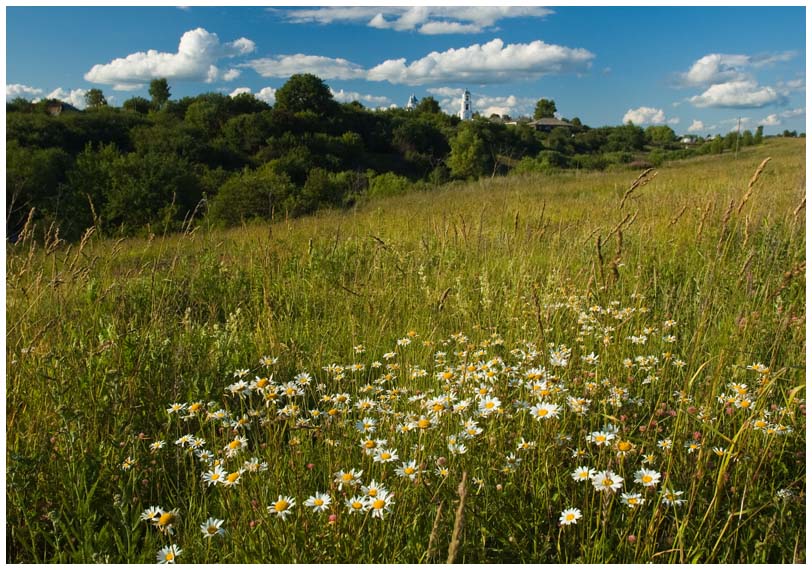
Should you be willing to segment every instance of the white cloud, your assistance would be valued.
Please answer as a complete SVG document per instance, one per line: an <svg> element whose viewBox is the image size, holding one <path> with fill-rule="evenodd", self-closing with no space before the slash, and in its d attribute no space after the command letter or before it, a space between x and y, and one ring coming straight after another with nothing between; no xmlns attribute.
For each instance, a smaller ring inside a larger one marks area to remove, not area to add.
<svg viewBox="0 0 812 570"><path fill-rule="evenodd" d="M311 73L323 79L355 79L362 78L367 74L361 66L345 59L301 54L284 55L253 60L242 65L252 68L263 77L278 77L283 78L302 73Z"/></svg>
<svg viewBox="0 0 812 570"><path fill-rule="evenodd" d="M467 47L439 52L432 52L420 59L407 64L405 58L385 61L369 70L366 78L373 81L387 81L391 83L417 85L428 83L455 81L459 82L492 83L508 80L537 78L547 74L586 70L591 64L594 54L582 48L575 49L546 43L539 40L526 44L506 44L498 38L484 44L474 44Z"/></svg>
<svg viewBox="0 0 812 570"><path fill-rule="evenodd" d="M365 102L372 106L382 106L389 105L391 102L389 98L384 96L378 96L349 91L345 91L341 89L337 91L331 88L330 90L335 100L344 103L355 101L360 101Z"/></svg>
<svg viewBox="0 0 812 570"><path fill-rule="evenodd" d="M704 130L705 130L705 126L703 122L700 120L693 120L691 124L686 131L691 132L700 132Z"/></svg>
<svg viewBox="0 0 812 570"><path fill-rule="evenodd" d="M7 100L19 97L31 99L42 94L43 90L41 89L20 84L6 84L6 96Z"/></svg>
<svg viewBox="0 0 812 570"><path fill-rule="evenodd" d="M234 78L231 70L222 75L215 64L222 59L246 55L256 50L255 42L243 37L228 43L221 43L217 35L202 28L198 28L184 33L179 42L178 51L174 53L160 52L153 50L133 53L123 58L117 58L106 64L96 64L84 76L87 81L100 84L127 85L147 82L156 78L165 78L171 80L202 81L210 83L216 81L225 75Z"/></svg>
<svg viewBox="0 0 812 570"><path fill-rule="evenodd" d="M237 78L241 75L241 70L232 68L223 73L222 76L223 81L231 81Z"/></svg>
<svg viewBox="0 0 812 570"><path fill-rule="evenodd" d="M696 107L759 108L771 104L785 102L786 96L778 92L775 88L767 86L759 86L755 80L743 80L711 85L703 94L691 97L689 101Z"/></svg>
<svg viewBox="0 0 812 570"><path fill-rule="evenodd" d="M83 89L75 89L68 91L59 87L44 97L47 99L56 99L69 104L79 109L84 109L86 105L85 96L87 91Z"/></svg>
<svg viewBox="0 0 812 570"><path fill-rule="evenodd" d="M782 124L777 114L771 114L766 117L759 123L764 126L777 126Z"/></svg>
<svg viewBox="0 0 812 570"><path fill-rule="evenodd" d="M427 90L430 94L439 96L444 97L459 97L463 95L464 89L460 88L444 87L436 87L434 88L428 88Z"/></svg>
<svg viewBox="0 0 812 570"><path fill-rule="evenodd" d="M129 83L117 83L112 86L112 89L116 91L131 91L140 89L144 87L144 84L136 83L131 84Z"/></svg>
<svg viewBox="0 0 812 570"><path fill-rule="evenodd" d="M806 113L805 108L801 107L799 108L793 109L782 112L780 115L783 118L791 118L803 115Z"/></svg>
<svg viewBox="0 0 812 570"><path fill-rule="evenodd" d="M484 117L489 117L493 114L504 115L508 115L512 117L532 115L537 100L532 98L518 97L514 95L504 96L490 96L474 95L472 98L472 107ZM457 100L457 107L459 107L459 100Z"/></svg>
<svg viewBox="0 0 812 570"><path fill-rule="evenodd" d="M652 124L662 124L666 122L666 117L663 110L649 107L640 107L636 109L629 109L624 115L622 121L624 124L630 121L635 125Z"/></svg>
<svg viewBox="0 0 812 570"><path fill-rule="evenodd" d="M276 89L271 87L265 87L256 93L252 93L251 89L247 87L238 87L229 94L230 97L235 97L241 94L253 94L256 98L265 102L271 105L275 104L275 97Z"/></svg>
<svg viewBox="0 0 812 570"><path fill-rule="evenodd" d="M680 123L680 118L676 117L675 117L668 119L667 122L670 125L676 125Z"/></svg>
<svg viewBox="0 0 812 570"><path fill-rule="evenodd" d="M761 54L753 56L742 54L723 54L715 53L706 55L696 61L687 72L678 74L679 82L683 86L708 86L716 84L752 79L749 69L759 69L793 59L797 54L791 51L777 53Z"/></svg>
<svg viewBox="0 0 812 570"><path fill-rule="evenodd" d="M423 6L401 7L328 7L288 10L270 9L276 13L281 13L289 22L326 24L335 23L363 23L370 27L400 31L416 31L422 34L455 34L476 33L492 30L498 21L511 18L542 18L553 13L549 8L534 6L509 6L437 7Z"/></svg>

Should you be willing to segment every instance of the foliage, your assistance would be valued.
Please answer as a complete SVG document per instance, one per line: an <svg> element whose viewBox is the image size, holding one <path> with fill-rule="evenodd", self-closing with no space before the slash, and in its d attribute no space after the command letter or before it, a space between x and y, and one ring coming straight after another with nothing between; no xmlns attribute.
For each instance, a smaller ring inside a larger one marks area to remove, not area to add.
<svg viewBox="0 0 812 570"><path fill-rule="evenodd" d="M544 118L553 118L557 110L554 100L545 99L543 98L538 100L534 111L534 119L538 120Z"/></svg>

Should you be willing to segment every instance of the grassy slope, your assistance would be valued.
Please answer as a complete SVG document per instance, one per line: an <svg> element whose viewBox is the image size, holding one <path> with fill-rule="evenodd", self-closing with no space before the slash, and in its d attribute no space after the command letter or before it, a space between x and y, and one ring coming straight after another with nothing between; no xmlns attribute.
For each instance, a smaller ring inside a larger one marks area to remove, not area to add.
<svg viewBox="0 0 812 570"><path fill-rule="evenodd" d="M549 305L572 294L603 307L641 293L657 322L670 317L679 322L680 339L674 351L687 361L688 378L701 369L701 388L691 385L696 404L712 405L731 377L731 366L761 362L780 372L780 399L790 402L790 389L804 383L804 210L796 211L805 193L803 140L775 140L733 156L707 157L666 165L651 182L631 194L622 210L618 206L636 173L627 171L500 178L374 202L351 212L330 212L300 220L211 232L201 229L185 236L114 242L91 238L85 246L47 250L23 244L7 249L7 409L9 560L89 560L94 552L108 552L114 560L152 559L137 523L126 532L109 521L133 516L112 499L122 493L140 509L167 498L166 475L143 475L148 484L128 487L117 466L138 444L136 435L164 433L167 403L196 397L218 399L234 370L252 367L265 354L280 355L279 378L335 362L353 362L352 346L364 343L369 359L378 358L410 329L436 341L461 330L477 339L497 331L511 348L524 341L574 345L590 352L573 322L562 317ZM755 547L763 560L794 560L801 526L774 516L760 519L721 545L701 541L708 527L689 525L701 545L689 553L707 561L744 561ZM479 536L479 522L469 522L467 560L573 560L575 550L515 540L526 532L499 518L496 546ZM402 540L407 546L366 557L370 561L417 560L409 541L424 542L432 521ZM792 462L792 444L775 452L786 465L774 472L784 487L804 468ZM614 542L602 534L594 550L581 551L582 561L611 559ZM616 560L647 561L665 546L653 543L642 550L615 550ZM766 155L772 158L740 213L737 209L753 172ZM731 534L730 520L712 503L712 530ZM435 347L416 347L414 358L428 368ZM768 482L758 500L771 496L780 482ZM300 542L294 558L308 561L308 549ZM623 219L622 245L612 231ZM681 545L670 561L689 556ZM595 244L601 237L602 265ZM60 524L47 514L60 511ZM618 367L621 353L609 353ZM610 268L618 256L617 276ZM774 473L765 467L760 480Z"/></svg>

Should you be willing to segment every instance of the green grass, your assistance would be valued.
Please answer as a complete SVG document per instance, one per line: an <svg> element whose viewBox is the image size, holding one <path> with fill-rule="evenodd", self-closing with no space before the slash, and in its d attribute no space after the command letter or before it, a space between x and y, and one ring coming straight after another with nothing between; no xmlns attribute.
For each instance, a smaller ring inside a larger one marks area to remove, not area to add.
<svg viewBox="0 0 812 570"><path fill-rule="evenodd" d="M20 243L7 247L7 562L154 562L159 548L177 543L181 562L445 562L457 527L457 562L805 562L805 233L803 140L775 140L739 153L669 164L619 205L638 172L578 173L499 178L372 202L349 212L327 212L308 218L215 231L200 227L187 234L115 242L93 234L82 245ZM243 473L236 487L206 486L200 477L209 468L174 441L188 433L207 440L204 447L218 455L235 434L220 422L166 413L170 404L198 402L248 419L247 446L236 458L220 458L229 473L253 456L268 464L267 471ZM240 369L282 386L304 371L314 378L293 401L304 417L317 408L323 415L305 424L276 413L290 400L267 406L261 393L241 398L226 391ZM362 469L361 483L382 482L395 500L383 518L348 513L333 474L342 469ZM477 416L479 386L501 401L502 412L477 418L482 433L465 441L467 454L450 454L447 437L461 432L461 421ZM399 461L382 465L363 453L354 423L366 416L378 420L375 436L397 451ZM528 379L546 367L545 401L560 406L559 417L537 421L516 403L537 403ZM433 416L415 397L469 400L467 412L439 412L430 428L401 432L402 424ZM569 475L579 465L623 476L622 490L603 493ZM139 517L151 505L180 511L172 537ZM207 541L198 528L209 516L225 520L226 534ZM587 435L611 423L618 431L612 447L587 442ZM293 496L297 505L284 521L267 512L280 495ZM317 490L332 497L329 513L314 513L303 504ZM641 465L662 473L658 486L646 489L633 480ZM416 483L395 475L395 469L409 459L424 467ZM563 346L572 351L566 367L553 367L549 351ZM558 526L560 513L573 506L584 515L574 526ZM621 493L640 492L645 504L631 510L621 502ZM772 157L739 211L753 173L766 156ZM665 489L683 491L681 507L661 504ZM574 412L567 397L592 400L585 415ZM467 474L464 506L457 520L462 473ZM349 393L347 408L321 397ZM323 369L334 362L346 368L342 378ZM353 405L367 396L376 403L367 411ZM618 441L632 444L626 456L618 456ZM447 478L435 473L438 460L450 469ZM685 443L699 441L702 449L689 454ZM279 359L270 367L259 364L263 355ZM148 446L159 439L167 444L155 453ZM516 450L521 437L536 449ZM757 363L769 368L764 374L746 367ZM736 398L732 383L748 385ZM598 354L595 365L581 358ZM670 438L672 450L657 446ZM510 466L510 452L522 461Z"/></svg>

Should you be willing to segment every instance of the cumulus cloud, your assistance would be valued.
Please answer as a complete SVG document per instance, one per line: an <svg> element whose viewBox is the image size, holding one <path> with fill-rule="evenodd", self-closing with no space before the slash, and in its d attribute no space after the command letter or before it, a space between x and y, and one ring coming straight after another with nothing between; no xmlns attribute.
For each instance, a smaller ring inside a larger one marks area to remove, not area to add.
<svg viewBox="0 0 812 570"><path fill-rule="evenodd" d="M242 65L251 68L264 77L279 77L283 78L300 73L311 73L323 79L354 79L363 78L367 73L360 65L341 58L332 58L323 56L299 54L262 58L253 60Z"/></svg>
<svg viewBox="0 0 812 570"><path fill-rule="evenodd" d="M330 90L335 100L344 103L355 101L364 102L372 106L385 106L391 104L391 100L387 97L383 96L378 96L349 91L341 89L337 91L331 88Z"/></svg>
<svg viewBox="0 0 812 570"><path fill-rule="evenodd" d="M461 34L478 33L490 30L501 20L512 18L542 18L554 13L549 8L530 6L509 6L437 7L423 6L401 7L358 7L326 7L289 10L270 9L292 23L317 23L321 24L342 23L361 23L374 28L401 31L416 31L422 34L432 35L439 34Z"/></svg>
<svg viewBox="0 0 812 570"><path fill-rule="evenodd" d="M777 126L782 124L777 114L771 114L766 117L759 123L764 126Z"/></svg>
<svg viewBox="0 0 812 570"><path fill-rule="evenodd" d="M705 130L705 126L703 122L700 120L693 120L691 124L688 128L688 132L700 132L704 130Z"/></svg>
<svg viewBox="0 0 812 570"><path fill-rule="evenodd" d="M547 43L537 40L527 44L505 44L501 39L497 38L489 42L441 52L432 52L420 59L407 64L405 58L385 61L369 70L366 78L373 81L388 81L394 84L417 85L431 83L456 81L460 82L491 83L508 80L537 78L547 74L584 71L590 67L594 54L582 48L571 48Z"/></svg>
<svg viewBox="0 0 812 570"><path fill-rule="evenodd" d="M44 97L47 99L56 99L69 104L79 109L84 109L86 106L85 95L87 91L79 88L68 91L59 87Z"/></svg>
<svg viewBox="0 0 812 570"><path fill-rule="evenodd" d="M711 85L706 91L699 95L689 98L689 102L699 108L712 107L735 108L758 108L773 104L780 104L786 102L786 96L770 86L760 86L755 80L743 80Z"/></svg>
<svg viewBox="0 0 812 570"><path fill-rule="evenodd" d="M43 93L43 89L36 88L21 84L6 84L6 96L7 100L19 97L30 99L37 97Z"/></svg>
<svg viewBox="0 0 812 570"><path fill-rule="evenodd" d="M507 115L514 117L532 115L537 99L525 97L518 97L512 94L508 95L489 95L477 93L471 93L471 102L473 111L485 117L495 114L502 116ZM441 108L448 114L455 114L459 112L461 99L465 89L449 87L434 87L426 90L432 95L437 96Z"/></svg>
<svg viewBox="0 0 812 570"><path fill-rule="evenodd" d="M84 76L86 80L94 83L109 84L120 86L144 83L156 78L165 78L170 80L215 82L228 76L232 79L236 78L232 69L222 74L216 64L220 60L251 54L256 48L255 43L247 38L240 38L232 42L221 43L217 35L202 28L198 28L184 33L180 39L177 53L159 52L155 50L134 53L122 58L117 58L106 64L96 64Z"/></svg>
<svg viewBox="0 0 812 570"><path fill-rule="evenodd" d="M234 69L232 68L223 73L222 76L223 81L231 81L237 78L241 75L241 71L238 69Z"/></svg>
<svg viewBox="0 0 812 570"><path fill-rule="evenodd" d="M738 54L724 54L714 53L706 55L696 61L687 72L678 74L680 86L688 86L699 87L735 81L741 81L752 79L751 70L765 68L780 62L789 61L797 55L794 51L754 55Z"/></svg>
<svg viewBox="0 0 812 570"><path fill-rule="evenodd" d="M636 109L629 109L624 115L622 121L624 124L630 121L635 125L652 124L662 124L666 122L666 117L663 110L649 107L640 107Z"/></svg>
<svg viewBox="0 0 812 570"><path fill-rule="evenodd" d="M668 119L667 122L670 125L676 125L680 123L680 118L676 117L675 117Z"/></svg>
<svg viewBox="0 0 812 570"><path fill-rule="evenodd" d="M256 93L252 93L252 90L248 87L238 87L228 95L233 98L241 94L253 94L256 98L265 102L271 105L275 104L275 97L276 89L271 87L265 87Z"/></svg>

